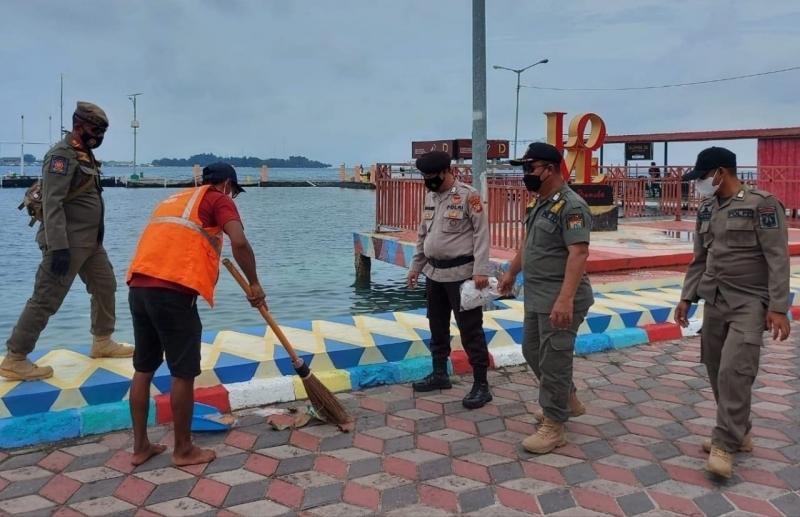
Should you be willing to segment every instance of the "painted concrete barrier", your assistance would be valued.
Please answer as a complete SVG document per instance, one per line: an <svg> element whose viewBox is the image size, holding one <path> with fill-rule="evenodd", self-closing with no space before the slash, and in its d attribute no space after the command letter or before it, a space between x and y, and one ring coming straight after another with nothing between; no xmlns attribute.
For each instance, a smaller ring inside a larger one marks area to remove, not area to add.
<svg viewBox="0 0 800 517"><path fill-rule="evenodd" d="M127 398L133 370L130 359L89 359L87 346L33 353L34 360L55 367L56 375L53 379L25 383L0 381L0 448L10 448L129 428L131 424ZM383 384L405 383L425 377L431 370L429 347L430 335L424 309L342 317L320 320L288 322L281 327L320 380L333 392L362 389ZM263 325L203 334L202 373L196 380L196 400L224 411L305 399L307 395L287 355L272 332ZM696 332L703 305L693 307L694 328L685 331L670 321L681 286L660 280L651 284L604 286L595 293L596 301L580 328L574 353L581 355L673 339ZM493 368L525 363L521 350L524 310L521 300L500 301L498 309L484 313L484 328ZM170 376L164 365L156 372L150 414L150 424L171 422L172 418L169 400ZM469 364L453 321L450 372L469 373ZM800 273L793 273L793 301L800 290ZM800 318L800 307L792 307L791 317Z"/></svg>

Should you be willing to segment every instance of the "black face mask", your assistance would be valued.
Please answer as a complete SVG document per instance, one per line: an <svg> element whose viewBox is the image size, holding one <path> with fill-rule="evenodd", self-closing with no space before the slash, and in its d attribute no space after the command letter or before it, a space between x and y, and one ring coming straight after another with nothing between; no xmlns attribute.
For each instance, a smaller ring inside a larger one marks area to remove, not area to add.
<svg viewBox="0 0 800 517"><path fill-rule="evenodd" d="M425 178L424 183L427 189L433 192L437 192L445 180L439 175L436 176L431 178Z"/></svg>
<svg viewBox="0 0 800 517"><path fill-rule="evenodd" d="M80 138L82 143L85 148L90 149L95 149L99 147L102 143L104 139L104 135L96 136L87 131L84 131Z"/></svg>
<svg viewBox="0 0 800 517"><path fill-rule="evenodd" d="M538 192L542 185L542 181L541 176L530 174L524 174L523 177L523 181L528 191L534 192Z"/></svg>

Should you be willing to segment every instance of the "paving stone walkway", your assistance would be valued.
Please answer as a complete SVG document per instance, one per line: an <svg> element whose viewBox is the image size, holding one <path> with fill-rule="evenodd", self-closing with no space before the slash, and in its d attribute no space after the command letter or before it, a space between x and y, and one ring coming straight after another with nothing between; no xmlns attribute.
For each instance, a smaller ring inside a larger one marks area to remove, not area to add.
<svg viewBox="0 0 800 517"><path fill-rule="evenodd" d="M576 384L589 412L569 423L569 444L550 455L536 456L521 450L520 441L533 430L538 388L532 375L520 367L490 372L495 401L481 410L464 411L459 400L470 386L467 378L447 392L415 396L408 386L383 387L340 396L358 418L357 432L344 435L325 425L273 432L263 416L243 413L236 428L228 433L199 435L199 442L216 450L220 458L205 467L173 468L167 453L135 469L129 464L130 433L120 432L49 448L0 452L0 513L40 515L138 515L355 516L377 514L433 517L444 515L514 516L535 513L569 516L600 515L800 515L800 336L800 326L794 325L792 342L766 345L753 400L755 448L751 454L738 454L734 479L721 483L703 472L705 456L699 445L714 426L715 405L699 359L699 339L645 346L576 359ZM159 427L151 435L170 445L170 428Z"/></svg>

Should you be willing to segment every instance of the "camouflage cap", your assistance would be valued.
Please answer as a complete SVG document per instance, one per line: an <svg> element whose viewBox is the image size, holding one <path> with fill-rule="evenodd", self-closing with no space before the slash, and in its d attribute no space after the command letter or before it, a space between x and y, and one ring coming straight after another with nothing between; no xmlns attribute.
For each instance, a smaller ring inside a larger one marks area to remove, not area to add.
<svg viewBox="0 0 800 517"><path fill-rule="evenodd" d="M98 106L92 103L82 101L78 101L74 115L80 119L96 126L105 127L109 125L108 119L104 111Z"/></svg>

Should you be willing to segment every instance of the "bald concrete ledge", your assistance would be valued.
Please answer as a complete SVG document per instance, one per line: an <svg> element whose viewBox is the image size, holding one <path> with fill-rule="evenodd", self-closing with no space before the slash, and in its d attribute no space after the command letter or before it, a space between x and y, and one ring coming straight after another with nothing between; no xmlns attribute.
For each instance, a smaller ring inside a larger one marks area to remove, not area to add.
<svg viewBox="0 0 800 517"><path fill-rule="evenodd" d="M0 448L12 448L131 428L127 396L133 371L130 359L89 359L87 346L34 353L33 359L56 368L56 378L26 383L0 382ZM287 322L281 327L323 384L335 392L358 390L380 385L406 383L423 378L431 371L428 322L423 309L342 317L320 320ZM202 373L196 380L196 401L214 406L222 412L308 398L300 379L293 372L291 361L271 331L260 325L203 334ZM703 305L693 307L694 326L686 331L671 322L673 308L680 292L680 285L661 280L649 286L638 282L635 288L622 284L595 292L596 301L579 330L574 354L582 355L675 339L696 333ZM522 343L524 310L522 301L506 300L484 315L484 330L490 353L490 368L523 364ZM172 422L169 393L171 376L164 365L155 374L150 413L151 424ZM460 374L472 371L453 322L449 371ZM791 310L792 319L800 318L800 305ZM800 287L800 275L794 271L793 284ZM799 288L793 288L792 299L797 300Z"/></svg>

